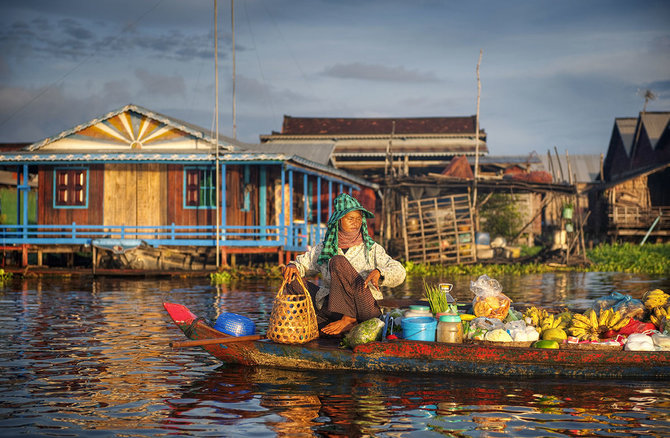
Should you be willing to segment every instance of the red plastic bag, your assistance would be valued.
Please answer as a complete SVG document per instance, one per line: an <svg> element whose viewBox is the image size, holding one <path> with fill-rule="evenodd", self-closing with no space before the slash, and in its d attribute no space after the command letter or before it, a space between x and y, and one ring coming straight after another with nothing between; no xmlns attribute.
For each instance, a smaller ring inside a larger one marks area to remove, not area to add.
<svg viewBox="0 0 670 438"><path fill-rule="evenodd" d="M648 334L657 330L655 325L652 323L646 323L635 319L631 319L629 323L618 331L619 334L628 336L635 333Z"/></svg>

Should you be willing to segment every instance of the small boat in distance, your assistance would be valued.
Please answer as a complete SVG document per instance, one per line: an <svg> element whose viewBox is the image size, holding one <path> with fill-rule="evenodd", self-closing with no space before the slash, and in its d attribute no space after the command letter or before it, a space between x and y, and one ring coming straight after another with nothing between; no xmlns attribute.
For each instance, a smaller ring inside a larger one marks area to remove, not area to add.
<svg viewBox="0 0 670 438"><path fill-rule="evenodd" d="M189 339L200 343L192 342L223 362L252 366L259 366L301 370L346 370L385 373L431 373L445 375L491 376L540 377L654 379L670 379L670 351L625 351L621 349L601 349L597 350L572 348L549 349L500 345L493 343L468 342L460 344L404 340L390 340L368 343L352 348L339 348L340 338L319 338L304 344L278 344L258 335L237 339L216 330L181 304L165 302L164 307L175 323Z"/></svg>

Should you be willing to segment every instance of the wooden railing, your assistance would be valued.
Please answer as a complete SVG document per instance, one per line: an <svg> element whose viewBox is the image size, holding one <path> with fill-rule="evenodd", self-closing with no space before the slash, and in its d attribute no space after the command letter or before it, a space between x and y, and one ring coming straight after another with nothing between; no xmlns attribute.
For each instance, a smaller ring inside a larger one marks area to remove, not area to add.
<svg viewBox="0 0 670 438"><path fill-rule="evenodd" d="M654 228L656 230L666 230L670 229L670 206L643 208L632 206L622 206L616 205L610 207L608 215L610 228L614 228L621 229L625 228L638 229L648 229L659 218Z"/></svg>
<svg viewBox="0 0 670 438"><path fill-rule="evenodd" d="M214 226L172 225L163 226L87 225L73 223L68 225L0 225L0 245L73 245L90 244L93 240L102 239L139 240L153 246L163 245L168 246L216 246L216 230ZM229 225L220 227L219 244L228 247L279 247L291 251L301 251L319 242L325 234L325 225L298 223L286 226L249 226Z"/></svg>

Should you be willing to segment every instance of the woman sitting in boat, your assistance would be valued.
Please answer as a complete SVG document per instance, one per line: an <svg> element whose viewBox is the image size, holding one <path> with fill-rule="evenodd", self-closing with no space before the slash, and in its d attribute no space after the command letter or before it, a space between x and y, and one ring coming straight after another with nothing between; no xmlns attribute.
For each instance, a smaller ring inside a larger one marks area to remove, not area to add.
<svg viewBox="0 0 670 438"><path fill-rule="evenodd" d="M325 335L338 335L347 331L356 324L381 315L381 311L377 301L383 298L379 286L396 287L405 280L406 272L402 264L390 257L382 246L372 240L368 232L366 219L375 216L365 208L357 200L344 192L334 200L334 211L328 222L324 240L288 264L283 273L289 291L296 293L302 288L296 280L296 276L310 276L320 273L322 281L320 287L310 282L305 283L315 305L318 326Z"/></svg>

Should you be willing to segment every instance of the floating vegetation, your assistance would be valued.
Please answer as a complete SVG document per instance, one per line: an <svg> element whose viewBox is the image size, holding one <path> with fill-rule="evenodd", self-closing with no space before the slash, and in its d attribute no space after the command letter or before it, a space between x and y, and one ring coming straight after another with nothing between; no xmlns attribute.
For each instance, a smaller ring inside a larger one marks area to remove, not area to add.
<svg viewBox="0 0 670 438"><path fill-rule="evenodd" d="M436 265L408 262L404 264L409 275L426 276L440 276L444 277L458 275L478 276L486 274L492 277L502 275L523 275L562 271L589 272L617 272L659 274L670 274L670 244L647 244L643 246L627 243L622 244L600 245L587 252L587 256L592 263L588 265L569 266L554 264L546 264L533 262L527 263L492 264L448 265Z"/></svg>
<svg viewBox="0 0 670 438"><path fill-rule="evenodd" d="M627 243L622 244L600 245L586 252L593 265L589 266L586 270L590 271L613 272L643 273L654 274L670 274L670 244L646 244L643 246Z"/></svg>
<svg viewBox="0 0 670 438"><path fill-rule="evenodd" d="M4 269L0 269L0 285L3 285L8 282L12 279L13 274L9 272L5 272Z"/></svg>
<svg viewBox="0 0 670 438"><path fill-rule="evenodd" d="M212 284L218 285L223 284L229 284L233 278L230 272L226 271L218 271L220 272L215 272L210 274L210 279Z"/></svg>

